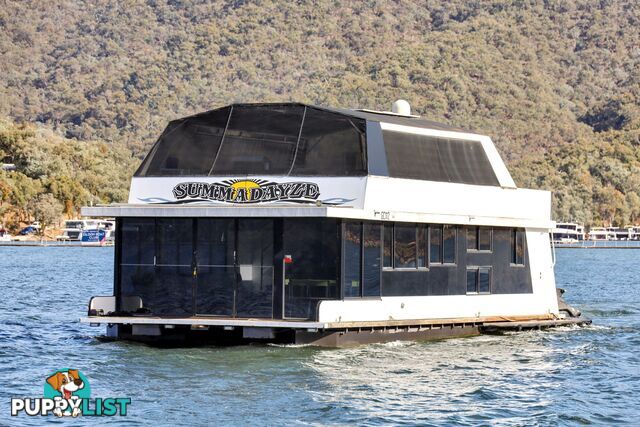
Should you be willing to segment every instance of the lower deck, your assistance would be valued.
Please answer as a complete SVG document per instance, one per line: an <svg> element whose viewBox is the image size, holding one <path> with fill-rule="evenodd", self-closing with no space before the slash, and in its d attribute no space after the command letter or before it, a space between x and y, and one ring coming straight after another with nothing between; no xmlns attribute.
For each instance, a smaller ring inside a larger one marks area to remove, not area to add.
<svg viewBox="0 0 640 427"><path fill-rule="evenodd" d="M456 297L451 312L430 317L463 317L480 312L486 315L511 313L526 314L554 312L553 304L536 308L530 260L525 230L517 228L345 220L330 218L172 218L118 217L113 311L123 314L168 317L215 317L312 321L355 320L364 308L377 320L402 317L421 318L426 312L407 314L418 306L408 303L405 313L393 314L391 306L405 307L405 301L393 302L391 297ZM524 296L522 309L505 303L504 296ZM549 263L540 263L536 281L543 277L541 268ZM507 306L511 309L492 310L495 304ZM372 306L376 301L380 302L377 314ZM550 295L553 300L552 282L548 280Z"/></svg>
<svg viewBox="0 0 640 427"><path fill-rule="evenodd" d="M114 316L89 316L81 319L81 322L93 325L107 324L107 337L115 339L122 339L158 345L201 345L205 344L226 345L245 344L255 342L323 346L321 347L345 347L362 344L409 340L431 340L475 336L485 333L498 333L510 330L547 329L552 327L591 324L591 320L580 316L576 317L555 318L551 316L517 317L507 318L499 317L443 319L397 320L370 322L343 322L325 323L321 322L257 319L194 317L173 318Z"/></svg>

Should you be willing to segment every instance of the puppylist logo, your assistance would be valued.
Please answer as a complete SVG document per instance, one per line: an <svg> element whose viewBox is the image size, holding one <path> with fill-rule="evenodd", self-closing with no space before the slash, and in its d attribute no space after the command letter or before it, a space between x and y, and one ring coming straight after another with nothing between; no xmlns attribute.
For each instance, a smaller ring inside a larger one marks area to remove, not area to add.
<svg viewBox="0 0 640 427"><path fill-rule="evenodd" d="M59 417L68 416L72 417L85 416L126 416L128 407L131 402L131 398L90 398L91 392L89 381L80 371L73 369L59 369L47 377L45 381L43 398L11 398L11 416L17 416L22 412L30 416L45 416L53 414Z"/></svg>

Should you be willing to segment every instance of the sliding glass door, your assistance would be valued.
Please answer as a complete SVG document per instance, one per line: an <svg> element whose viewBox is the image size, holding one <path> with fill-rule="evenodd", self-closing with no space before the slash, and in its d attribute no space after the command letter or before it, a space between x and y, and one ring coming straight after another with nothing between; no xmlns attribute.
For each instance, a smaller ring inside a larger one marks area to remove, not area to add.
<svg viewBox="0 0 640 427"><path fill-rule="evenodd" d="M197 220L196 255L197 261L196 314L226 316L232 316L234 312L234 305L236 290L236 267L235 263L236 245L235 219L204 218Z"/></svg>
<svg viewBox="0 0 640 427"><path fill-rule="evenodd" d="M272 318L273 311L273 219L187 218L122 218L121 225L119 280L119 293L121 304L130 297L140 297L145 308L155 315L172 316L203 315Z"/></svg>
<svg viewBox="0 0 640 427"><path fill-rule="evenodd" d="M250 317L271 318L273 314L273 252L274 240L273 219L237 219L236 297L235 312L236 317Z"/></svg>
<svg viewBox="0 0 640 427"><path fill-rule="evenodd" d="M120 255L119 276L120 310L126 310L132 298L140 298L147 309L158 315L177 316L191 315L194 311L193 298L195 283L192 271L193 252L192 237L192 220L168 218L159 219L139 218L127 218L120 222L121 230Z"/></svg>

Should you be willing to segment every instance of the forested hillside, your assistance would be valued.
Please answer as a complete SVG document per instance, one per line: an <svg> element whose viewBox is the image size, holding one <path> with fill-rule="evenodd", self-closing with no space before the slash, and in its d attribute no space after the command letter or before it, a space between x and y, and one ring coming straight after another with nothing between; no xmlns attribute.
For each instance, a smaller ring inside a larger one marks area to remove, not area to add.
<svg viewBox="0 0 640 427"><path fill-rule="evenodd" d="M632 0L503 1L343 1L319 2L158 0L136 1L8 1L0 2L0 115L15 123L35 123L70 139L102 141L118 153L126 148L138 158L150 145L168 120L236 101L300 101L334 106L387 109L395 98L408 99L417 114L491 135L519 185L554 190L554 218L597 224L613 222L622 225L640 220L640 3ZM125 179L117 179L118 194L105 196L105 188L89 187L85 190L103 200L122 200L126 188ZM33 144L71 144L66 140L46 133ZM117 177L130 172L129 162L114 162Z"/></svg>

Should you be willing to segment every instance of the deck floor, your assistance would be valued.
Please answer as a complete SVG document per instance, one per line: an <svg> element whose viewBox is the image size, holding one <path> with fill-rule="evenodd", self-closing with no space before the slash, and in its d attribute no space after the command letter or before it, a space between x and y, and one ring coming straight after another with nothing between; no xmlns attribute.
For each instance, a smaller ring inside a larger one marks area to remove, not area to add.
<svg viewBox="0 0 640 427"><path fill-rule="evenodd" d="M292 319L269 319L199 316L189 317L125 316L88 316L80 319L81 323L96 324L176 325L193 326L225 326L306 329L350 329L420 327L436 327L454 325L473 325L480 326L486 330L528 329L570 325L577 324L590 324L592 320L581 317L577 318L551 319L547 317L533 318L504 318L500 317L402 320L375 321L365 322L334 322L330 323Z"/></svg>
<svg viewBox="0 0 640 427"><path fill-rule="evenodd" d="M266 327L312 329L323 328L327 325L321 322L298 320L269 319L247 318L225 317L193 316L195 317L165 317L143 316L88 316L80 319L80 323L101 324L144 324L149 325L153 324L168 325L191 325L214 326L235 326Z"/></svg>

